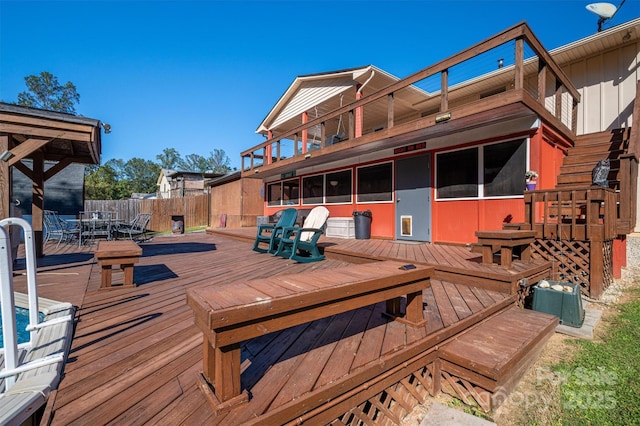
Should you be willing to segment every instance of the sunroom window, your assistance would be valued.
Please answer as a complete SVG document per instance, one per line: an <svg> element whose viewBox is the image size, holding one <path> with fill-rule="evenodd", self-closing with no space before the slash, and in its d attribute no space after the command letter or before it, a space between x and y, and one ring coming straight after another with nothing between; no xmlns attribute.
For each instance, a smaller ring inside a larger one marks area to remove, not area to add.
<svg viewBox="0 0 640 426"><path fill-rule="evenodd" d="M527 144L525 138L511 141L503 142L436 154L436 186L438 199L505 197L523 195L523 178L526 170L527 152Z"/></svg>
<svg viewBox="0 0 640 426"><path fill-rule="evenodd" d="M314 176L305 177L302 179L303 195L303 205L318 204L323 204L324 175L316 175Z"/></svg>
<svg viewBox="0 0 640 426"><path fill-rule="evenodd" d="M326 174L325 185L325 201L328 204L343 203L350 203L352 194L351 188L352 184L352 170L343 170L345 171L334 172Z"/></svg>
<svg viewBox="0 0 640 426"><path fill-rule="evenodd" d="M299 179L293 179L268 185L267 196L267 201L269 206L291 205L295 205L299 204Z"/></svg>
<svg viewBox="0 0 640 426"><path fill-rule="evenodd" d="M393 168L390 162L368 166L357 168L357 203L372 202L388 202L393 200Z"/></svg>

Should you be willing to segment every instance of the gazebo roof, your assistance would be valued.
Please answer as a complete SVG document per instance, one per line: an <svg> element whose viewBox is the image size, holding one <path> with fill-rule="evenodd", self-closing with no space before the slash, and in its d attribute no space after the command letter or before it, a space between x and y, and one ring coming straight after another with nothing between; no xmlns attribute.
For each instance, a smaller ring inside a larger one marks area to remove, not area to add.
<svg viewBox="0 0 640 426"><path fill-rule="evenodd" d="M99 120L69 114L26 107L10 104L0 103L0 134L6 134L10 135L9 150L13 156L8 160L10 166L24 158L30 158L34 152L42 152L44 160L61 161L66 163L100 164L101 146L101 133L100 128L102 124Z"/></svg>

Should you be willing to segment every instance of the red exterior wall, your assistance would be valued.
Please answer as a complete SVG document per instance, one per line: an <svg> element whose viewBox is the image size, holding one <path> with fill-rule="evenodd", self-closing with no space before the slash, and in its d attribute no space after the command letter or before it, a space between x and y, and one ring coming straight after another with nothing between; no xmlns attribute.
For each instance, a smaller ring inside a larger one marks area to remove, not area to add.
<svg viewBox="0 0 640 426"><path fill-rule="evenodd" d="M465 200L435 200L435 192L433 188L431 193L432 238L432 242L469 243L476 242L475 231L484 230L501 229L505 223L518 223L524 221L524 204L523 197L495 199ZM501 138L496 140L508 139L514 137L530 137L530 169L538 172L539 176L537 189L554 188L563 158L569 145L550 129L543 126L527 134L519 134ZM373 238L395 239L395 202L387 203L355 204L355 195L352 204L326 205L330 212L330 217L351 217L354 210L370 210L372 214L372 225L371 234ZM270 216L285 206L270 206L264 202L264 214ZM489 143L495 140L484 140L464 146ZM354 181L353 193L355 194L355 186L356 166L352 166ZM293 207L300 209L307 209L315 207L301 205ZM435 155L432 155L432 165L431 170L435 170ZM423 154L427 151L417 151L416 155ZM435 185L435 176L431 175L431 180ZM389 161L381 158L380 162ZM401 157L393 157L392 161ZM328 169L322 173L333 171Z"/></svg>

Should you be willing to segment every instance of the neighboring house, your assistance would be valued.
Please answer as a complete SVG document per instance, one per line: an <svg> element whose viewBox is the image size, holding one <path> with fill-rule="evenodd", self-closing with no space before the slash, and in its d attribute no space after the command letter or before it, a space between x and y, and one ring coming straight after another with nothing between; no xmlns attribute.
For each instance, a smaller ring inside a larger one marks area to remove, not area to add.
<svg viewBox="0 0 640 426"><path fill-rule="evenodd" d="M268 140L242 153L242 176L261 178L265 184L264 215L270 215L285 206L310 207L324 204L334 216L350 216L354 210L370 210L373 216L371 233L374 238L467 244L476 242L475 231L522 226L539 229L545 240L565 238L564 221L574 217L566 246L539 250L573 252L577 263L582 251L599 254L594 263L605 262L598 272L614 270L625 249L626 234L635 230L637 210L637 138L630 129L638 81L640 18L548 52L525 23L516 25L453 56L400 80L373 66L297 77L257 129ZM592 226L579 222L586 216L574 213L591 202L591 170L604 156L612 159L608 193L614 197L613 210L624 217L609 217L613 224L599 240L593 240ZM559 208L552 215L553 197L576 197L576 188L584 195L581 202L573 201L574 212L569 215ZM531 169L538 173L537 189L548 194L543 203L538 193L525 192L525 173ZM574 240L585 233L586 243L577 244ZM605 149L601 152L592 147L596 142ZM567 161L582 156L581 164ZM582 225L582 234L572 232ZM579 152L590 152L591 159Z"/></svg>
<svg viewBox="0 0 640 426"><path fill-rule="evenodd" d="M203 172L178 171L163 168L160 173L157 183L158 189L158 198L179 198L189 196L202 195L207 193L207 188L205 185L205 180L223 176L223 174L210 172Z"/></svg>

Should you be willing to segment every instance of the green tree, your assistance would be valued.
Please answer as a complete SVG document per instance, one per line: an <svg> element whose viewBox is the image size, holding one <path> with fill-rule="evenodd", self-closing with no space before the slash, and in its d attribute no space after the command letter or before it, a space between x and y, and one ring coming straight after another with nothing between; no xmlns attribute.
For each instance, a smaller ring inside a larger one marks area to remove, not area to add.
<svg viewBox="0 0 640 426"><path fill-rule="evenodd" d="M196 154L188 154L185 158L181 168L184 171L203 172L207 170L208 166L206 158L200 155Z"/></svg>
<svg viewBox="0 0 640 426"><path fill-rule="evenodd" d="M175 169L179 168L183 161L184 161L181 156L175 148L165 148L161 154L156 155L156 159L159 161L161 168L168 169Z"/></svg>
<svg viewBox="0 0 640 426"><path fill-rule="evenodd" d="M145 160L141 158L132 158L125 163L123 169L123 177L128 183L128 197L133 193L155 193L157 190L157 180L161 169L160 165L149 160Z"/></svg>
<svg viewBox="0 0 640 426"><path fill-rule="evenodd" d="M117 193L117 173L108 165L104 165L102 166L89 166L85 168L85 198L91 200L106 200L119 199L121 195Z"/></svg>
<svg viewBox="0 0 640 426"><path fill-rule="evenodd" d="M31 75L25 77L25 81L28 91L19 93L17 104L22 106L33 107L48 110L76 114L75 108L75 104L79 102L80 96L77 92L74 83L68 82L64 85L59 84L57 77L48 72L41 72L39 76Z"/></svg>
<svg viewBox="0 0 640 426"><path fill-rule="evenodd" d="M226 173L230 171L230 160L223 149L214 149L210 154L208 161L208 166L207 170L213 171L215 173Z"/></svg>

